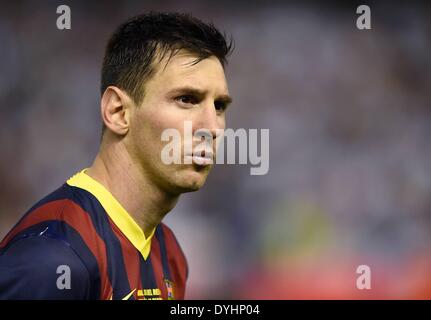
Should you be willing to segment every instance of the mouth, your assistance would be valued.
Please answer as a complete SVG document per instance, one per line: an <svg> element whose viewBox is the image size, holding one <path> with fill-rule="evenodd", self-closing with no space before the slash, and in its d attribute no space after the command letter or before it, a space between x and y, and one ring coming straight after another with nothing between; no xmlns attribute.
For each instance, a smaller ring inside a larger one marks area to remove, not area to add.
<svg viewBox="0 0 431 320"><path fill-rule="evenodd" d="M199 166L206 166L210 165L214 163L214 155L212 151L210 150L196 150L191 154L186 155L187 157L191 157L193 163Z"/></svg>

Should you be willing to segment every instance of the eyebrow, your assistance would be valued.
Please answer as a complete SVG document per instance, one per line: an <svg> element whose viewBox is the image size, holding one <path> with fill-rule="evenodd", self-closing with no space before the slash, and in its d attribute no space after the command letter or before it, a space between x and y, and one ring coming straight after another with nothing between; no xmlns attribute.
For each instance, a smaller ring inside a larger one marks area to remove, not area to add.
<svg viewBox="0 0 431 320"><path fill-rule="evenodd" d="M193 87L187 86L176 88L169 91L169 95L182 94L188 94L195 95L201 97L205 96L206 92L207 91L203 90ZM231 104L233 100L232 97L226 94L221 94L223 95L219 95L216 99L217 101L221 101L227 104Z"/></svg>

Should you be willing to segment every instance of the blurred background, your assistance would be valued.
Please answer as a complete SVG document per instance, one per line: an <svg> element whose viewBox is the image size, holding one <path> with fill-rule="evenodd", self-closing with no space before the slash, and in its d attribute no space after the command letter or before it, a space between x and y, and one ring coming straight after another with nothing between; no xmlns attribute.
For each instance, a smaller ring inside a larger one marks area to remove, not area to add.
<svg viewBox="0 0 431 320"><path fill-rule="evenodd" d="M188 258L190 270L187 298L212 299L374 299L431 298L431 3L415 1L342 1L234 1L1 1L0 12L0 239L4 236L22 214L36 201L58 187L74 173L91 164L97 152L100 137L99 96L100 70L105 43L116 26L131 16L152 10L189 12L206 21L212 21L222 30L233 36L236 48L227 67L227 76L234 102L228 112L228 128L270 128L270 161L268 175L250 176L250 165L217 165L202 191L182 196L178 205L166 218L166 223L174 230ZM62 3L71 7L72 29L61 31L56 28L56 7ZM362 3L371 7L372 30L358 30L356 9ZM371 290L358 290L356 267L365 264L371 268Z"/></svg>

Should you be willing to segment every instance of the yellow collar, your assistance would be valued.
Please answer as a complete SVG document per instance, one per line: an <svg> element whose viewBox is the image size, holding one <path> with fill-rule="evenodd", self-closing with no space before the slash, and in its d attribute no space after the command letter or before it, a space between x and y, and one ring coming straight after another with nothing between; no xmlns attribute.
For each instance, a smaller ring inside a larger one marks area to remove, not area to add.
<svg viewBox="0 0 431 320"><path fill-rule="evenodd" d="M85 173L86 169L76 174L67 181L68 185L83 189L94 195L103 207L111 219L121 231L130 241L134 246L142 255L145 260L146 260L150 252L151 246L151 240L155 232L155 228L147 239L143 231L124 208L104 186Z"/></svg>

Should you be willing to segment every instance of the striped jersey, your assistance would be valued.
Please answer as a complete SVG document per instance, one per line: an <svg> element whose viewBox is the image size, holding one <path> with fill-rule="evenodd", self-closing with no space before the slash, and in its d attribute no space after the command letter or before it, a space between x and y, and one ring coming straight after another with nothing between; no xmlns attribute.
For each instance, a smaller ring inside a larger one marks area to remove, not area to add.
<svg viewBox="0 0 431 320"><path fill-rule="evenodd" d="M186 281L188 273L187 261L173 233L164 223L160 223L147 238L141 229L122 206L106 188L88 175L83 170L72 177L59 188L38 202L25 214L0 243L0 299L121 299L125 300L176 299L184 299Z"/></svg>

